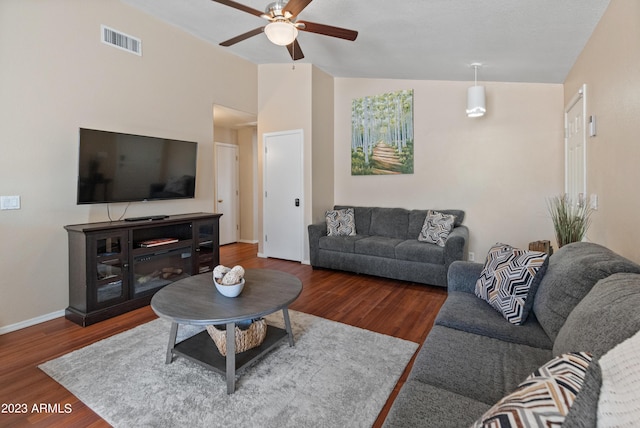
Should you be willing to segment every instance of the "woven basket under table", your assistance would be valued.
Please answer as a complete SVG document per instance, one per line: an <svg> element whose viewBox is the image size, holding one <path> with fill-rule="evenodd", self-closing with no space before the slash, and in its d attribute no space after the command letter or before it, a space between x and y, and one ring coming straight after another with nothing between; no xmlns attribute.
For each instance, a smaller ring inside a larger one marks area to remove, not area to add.
<svg viewBox="0 0 640 428"><path fill-rule="evenodd" d="M264 319L260 319L251 323L248 329L242 330L236 326L235 329L235 354L240 353L261 345L266 336L267 330L267 324ZM226 330L219 329L213 325L209 325L205 327L213 340L221 355L226 356L227 351L226 346Z"/></svg>

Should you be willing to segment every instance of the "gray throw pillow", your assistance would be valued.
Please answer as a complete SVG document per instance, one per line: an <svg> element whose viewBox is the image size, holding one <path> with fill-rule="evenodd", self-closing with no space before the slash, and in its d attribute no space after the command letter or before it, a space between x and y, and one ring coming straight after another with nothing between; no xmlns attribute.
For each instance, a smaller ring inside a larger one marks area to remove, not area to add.
<svg viewBox="0 0 640 428"><path fill-rule="evenodd" d="M352 236L356 235L355 219L353 208L348 208L346 209L334 210L326 211L325 216L327 228L327 236Z"/></svg>
<svg viewBox="0 0 640 428"><path fill-rule="evenodd" d="M434 211L429 210L426 216L421 232L418 237L418 241L432 243L442 247L444 247L447 239L454 226L455 218L453 215L449 215Z"/></svg>

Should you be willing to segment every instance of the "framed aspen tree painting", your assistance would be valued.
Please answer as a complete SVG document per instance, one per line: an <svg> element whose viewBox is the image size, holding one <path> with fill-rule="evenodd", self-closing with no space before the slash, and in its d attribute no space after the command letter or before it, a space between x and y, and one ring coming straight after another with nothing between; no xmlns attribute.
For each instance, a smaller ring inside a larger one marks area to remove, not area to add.
<svg viewBox="0 0 640 428"><path fill-rule="evenodd" d="M375 96L369 96L353 100L352 105L351 175L362 175L412 174L414 166L413 105L413 90L402 90Z"/></svg>

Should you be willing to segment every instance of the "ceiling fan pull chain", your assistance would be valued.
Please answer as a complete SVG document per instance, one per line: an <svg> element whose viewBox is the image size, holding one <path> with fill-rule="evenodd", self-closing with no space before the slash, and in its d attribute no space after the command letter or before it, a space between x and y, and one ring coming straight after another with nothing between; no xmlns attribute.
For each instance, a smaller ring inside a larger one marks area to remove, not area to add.
<svg viewBox="0 0 640 428"><path fill-rule="evenodd" d="M292 46L292 53L291 57L292 61L292 70L295 70L295 43L293 43Z"/></svg>

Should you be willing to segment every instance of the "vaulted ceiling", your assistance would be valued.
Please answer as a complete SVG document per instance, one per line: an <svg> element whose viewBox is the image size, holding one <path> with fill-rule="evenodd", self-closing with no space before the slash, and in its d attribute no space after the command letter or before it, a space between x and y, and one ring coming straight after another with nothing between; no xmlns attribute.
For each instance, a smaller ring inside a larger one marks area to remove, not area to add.
<svg viewBox="0 0 640 428"><path fill-rule="evenodd" d="M607 7L610 0L313 0L299 15L299 19L356 30L360 34L354 42L300 31L298 41L306 57L298 62L311 63L335 77L344 77L437 80L474 80L470 63L483 63L478 79L484 81L562 83ZM286 48L272 44L263 33L226 48L217 45L221 42L266 24L264 19L209 0L121 0L126 3L232 53L257 64L293 62ZM235 0L254 9L264 10L270 0Z"/></svg>

